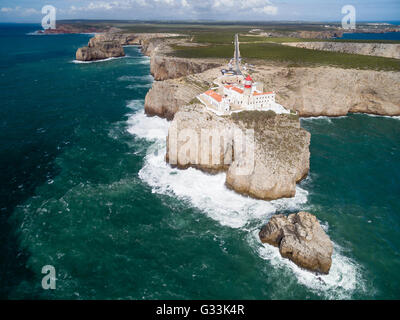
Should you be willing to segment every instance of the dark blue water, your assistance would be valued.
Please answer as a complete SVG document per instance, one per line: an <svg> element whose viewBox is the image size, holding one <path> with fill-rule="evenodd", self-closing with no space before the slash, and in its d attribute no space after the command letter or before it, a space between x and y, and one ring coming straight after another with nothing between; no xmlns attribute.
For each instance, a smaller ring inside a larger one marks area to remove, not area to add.
<svg viewBox="0 0 400 320"><path fill-rule="evenodd" d="M0 285L2 298L99 299L319 299L345 298L374 299L400 298L400 203L400 119L356 115L335 119L326 118L303 120L302 125L312 133L310 176L298 186L295 198L269 202L243 197L225 188L223 174L210 176L193 169L182 171L168 167L164 160L168 121L157 118L147 118L143 112L143 101L153 79L149 76L149 60L135 47L126 48L127 58L88 64L72 63L77 48L87 43L89 35L32 36L26 34L38 27L27 25L1 25L0 32L1 131L0 140L0 235ZM276 248L259 244L257 232L273 213L304 210L315 213L335 244L332 269L329 275L318 277L281 258ZM47 292L41 288L41 267L53 264L57 273L57 290Z"/></svg>
<svg viewBox="0 0 400 320"><path fill-rule="evenodd" d="M400 32L389 32L387 33L344 33L342 37L338 39L364 40L400 40Z"/></svg>

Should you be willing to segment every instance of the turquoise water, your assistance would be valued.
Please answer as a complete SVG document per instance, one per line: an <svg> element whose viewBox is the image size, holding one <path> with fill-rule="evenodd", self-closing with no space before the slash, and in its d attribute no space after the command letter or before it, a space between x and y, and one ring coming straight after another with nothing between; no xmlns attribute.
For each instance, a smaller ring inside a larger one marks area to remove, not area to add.
<svg viewBox="0 0 400 320"><path fill-rule="evenodd" d="M298 186L296 198L267 202L243 197L224 188L224 174L210 176L193 169L182 171L170 168L164 162L167 121L156 117L148 119L143 112L143 101L153 79L149 76L149 60L135 47L126 48L127 58L87 64L73 63L74 51L88 41L89 35L32 36L26 34L38 27L23 25L1 25L0 30L3 45L0 50L1 147L0 151L1 197L1 236L0 285L2 298L103 299L373 299L400 298L400 237L400 168L400 123L398 119L357 115L334 119L323 118L302 120L302 125L312 133L310 176ZM287 260L282 259L276 249L259 243L257 235L259 229L275 212L294 212L304 209L315 213L335 244L332 269L328 276L318 276L302 270ZM57 273L57 290L47 292L41 288L41 267L53 264Z"/></svg>

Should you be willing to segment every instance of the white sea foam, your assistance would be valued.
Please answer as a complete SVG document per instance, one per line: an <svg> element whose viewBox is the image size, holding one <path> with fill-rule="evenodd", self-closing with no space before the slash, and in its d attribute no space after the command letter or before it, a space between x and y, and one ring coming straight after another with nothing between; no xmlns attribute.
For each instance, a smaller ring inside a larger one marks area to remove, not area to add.
<svg viewBox="0 0 400 320"><path fill-rule="evenodd" d="M297 187L296 197L292 199L283 199L267 202L242 196L225 187L225 173L210 175L196 169L190 168L186 170L180 170L172 168L165 163L166 141L169 125L167 121L158 117L146 117L142 109L128 119L128 132L143 138L154 141L153 147L149 149L144 166L139 173L139 177L152 187L152 192L172 195L188 201L194 206L204 211L207 215L225 225L235 228L244 227L250 220L259 219L263 221L278 210L294 210L307 201L307 191ZM137 106L137 101L132 103Z"/></svg>
<svg viewBox="0 0 400 320"><path fill-rule="evenodd" d="M126 76L122 76L117 79L119 81L135 82L140 81L151 82L149 83L153 82L154 78L150 75L140 76L124 75Z"/></svg>
<svg viewBox="0 0 400 320"><path fill-rule="evenodd" d="M127 107L135 111L137 111L143 109L144 105L144 100L136 99L135 99L127 102Z"/></svg>
<svg viewBox="0 0 400 320"><path fill-rule="evenodd" d="M165 120L158 117L147 117L142 109L133 115L129 117L127 122L128 126L128 132L142 138L149 140L162 140L165 142L168 130L168 122ZM136 106L140 103L138 100L134 100L130 102L130 106Z"/></svg>
<svg viewBox="0 0 400 320"><path fill-rule="evenodd" d="M137 58L129 59L129 63L128 61L127 64L132 65L143 64L147 65L150 64L150 59L149 57L143 56L143 57L136 59Z"/></svg>
<svg viewBox="0 0 400 320"><path fill-rule="evenodd" d="M323 120L327 121L328 123L332 123L332 119L339 119L348 117L346 116L328 117L329 116L317 116L313 117L301 117L300 119L303 121Z"/></svg>
<svg viewBox="0 0 400 320"><path fill-rule="evenodd" d="M276 269L290 269L296 276L297 281L301 284L309 288L314 292L324 298L331 299L350 299L356 290L365 291L364 281L361 276L361 271L359 266L352 260L342 254L342 249L335 243L332 258L332 265L328 275L315 274L299 267L290 260L282 258L278 248L266 244L262 244L258 236L258 230L254 230L252 234L249 235L248 239L251 246L257 248L257 252L261 258L266 260Z"/></svg>
<svg viewBox="0 0 400 320"><path fill-rule="evenodd" d="M34 31L26 33L26 35L44 36L57 36L72 35L69 33L44 33L43 30L38 30ZM71 33L74 35L78 35L76 34L82 35L86 35L93 36L100 33Z"/></svg>
<svg viewBox="0 0 400 320"><path fill-rule="evenodd" d="M350 259L341 254L341 249L335 244L334 253L332 259L333 263L329 275L316 275L300 268L290 260L282 258L278 249L271 246L261 244L258 235L259 228L272 215L283 210L301 210L307 202L308 192L297 186L296 195L293 199L282 199L274 201L262 201L242 196L226 188L225 183L225 174L209 175L199 170L191 168L184 170L174 169L165 163L166 140L169 124L166 120L158 117L146 117L142 109L129 117L128 124L128 131L137 136L154 142L147 152L143 166L138 176L152 188L152 192L174 196L201 210L209 217L217 221L222 225L249 231L247 240L250 246L255 249L260 258L267 260L274 268L289 271L294 274L298 282L324 298L351 298L354 291L362 285L359 267ZM132 101L128 103L135 109L140 106L140 102ZM322 223L326 231L329 226Z"/></svg>
<svg viewBox="0 0 400 320"><path fill-rule="evenodd" d="M335 117L321 116L317 116L313 117L300 117L300 119L304 121L321 120L325 120L331 123L332 121L330 120L335 119L340 119L349 117L347 116L339 116ZM390 118L398 120L400 120L400 116L391 116L379 115L364 113L353 113L351 114L367 115L365 116L375 117Z"/></svg>
<svg viewBox="0 0 400 320"><path fill-rule="evenodd" d="M124 56L122 57L112 57L104 59L97 60L91 61L87 61L73 60L70 62L77 64L84 64L97 63L109 61L119 59L127 58L130 56Z"/></svg>
<svg viewBox="0 0 400 320"><path fill-rule="evenodd" d="M370 117L374 117L389 118L393 119L400 120L400 116L393 116L379 115L364 113L354 113L357 114L361 114L366 115Z"/></svg>
<svg viewBox="0 0 400 320"><path fill-rule="evenodd" d="M138 83L126 86L127 89L131 89L146 88L150 88L152 87L152 83L142 84L136 84Z"/></svg>

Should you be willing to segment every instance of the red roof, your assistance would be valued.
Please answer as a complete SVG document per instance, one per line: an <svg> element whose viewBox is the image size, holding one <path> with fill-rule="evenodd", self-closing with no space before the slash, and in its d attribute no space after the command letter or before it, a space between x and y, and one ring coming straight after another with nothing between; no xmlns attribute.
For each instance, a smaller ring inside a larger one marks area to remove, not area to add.
<svg viewBox="0 0 400 320"><path fill-rule="evenodd" d="M253 80L250 75L248 75L245 80L248 81L253 81Z"/></svg>
<svg viewBox="0 0 400 320"><path fill-rule="evenodd" d="M272 92L265 92L261 93L255 92L253 94L254 96L263 95L269 95L274 93Z"/></svg>
<svg viewBox="0 0 400 320"><path fill-rule="evenodd" d="M215 100L219 102L223 101L222 100L222 96L218 94L212 90L209 90L205 92L205 94L211 97Z"/></svg>
<svg viewBox="0 0 400 320"><path fill-rule="evenodd" d="M232 87L232 91L233 90L241 94L243 94L244 91L241 89L236 87Z"/></svg>

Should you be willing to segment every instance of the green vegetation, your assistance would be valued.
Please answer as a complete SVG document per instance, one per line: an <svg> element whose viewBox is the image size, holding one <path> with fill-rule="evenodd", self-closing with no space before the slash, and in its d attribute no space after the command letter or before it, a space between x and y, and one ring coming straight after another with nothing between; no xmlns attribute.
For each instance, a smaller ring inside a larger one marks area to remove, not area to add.
<svg viewBox="0 0 400 320"><path fill-rule="evenodd" d="M371 43L400 43L400 41L391 41L332 39L327 40L295 38L289 37L290 33L301 30L306 31L326 31L333 30L334 23L329 23L329 29L321 23L258 23L213 22L208 24L204 22L172 22L174 23L151 21L147 22L129 21L80 21L76 20L66 22L88 27L117 27L126 32L142 33L143 32L178 33L188 38L190 42L202 44L198 47L173 46L174 52L170 55L189 58L219 58L228 59L232 57L234 48L233 44L234 34L238 32L241 45L241 52L243 57L250 62L254 60L263 60L280 63L293 67L312 66L331 66L347 68L400 71L400 61L396 59L342 53L298 48L280 45L285 42L299 42L320 41ZM277 33L288 36L278 37L262 37L255 34L248 34L251 29L260 29L264 32Z"/></svg>
<svg viewBox="0 0 400 320"><path fill-rule="evenodd" d="M363 39L359 40L347 39L320 39L306 38L284 37L256 37L254 38L259 38L264 40L257 42L264 42L268 43L269 42L280 43L301 42L340 42L361 43L395 43L399 44L400 42L400 41L396 40L371 40ZM244 40L248 37L243 37L242 36L241 41L246 41ZM253 38L255 37L250 37Z"/></svg>
<svg viewBox="0 0 400 320"><path fill-rule="evenodd" d="M400 62L398 59L342 53L307 49L285 46L278 43L245 43L241 45L241 54L246 59L251 61L252 59L263 60L288 64L292 66L332 66L345 68L364 69L400 71ZM232 57L233 51L233 45L220 45L215 44L207 46L192 48L176 46L173 55L181 57L194 58L222 58L227 59Z"/></svg>
<svg viewBox="0 0 400 320"><path fill-rule="evenodd" d="M211 86L212 88L213 84L207 81L204 81L198 80L196 77L190 76L183 78L183 81L190 85L194 86L202 92L207 91Z"/></svg>
<svg viewBox="0 0 400 320"><path fill-rule="evenodd" d="M241 122L247 125L248 126L252 124L253 125L259 123L260 123L264 124L266 120L267 121L273 118L275 118L276 114L275 112L271 110L267 111L258 111L254 110L256 111L244 111L236 113L232 113L231 118L236 122Z"/></svg>

